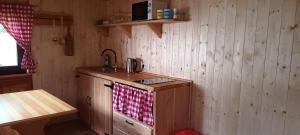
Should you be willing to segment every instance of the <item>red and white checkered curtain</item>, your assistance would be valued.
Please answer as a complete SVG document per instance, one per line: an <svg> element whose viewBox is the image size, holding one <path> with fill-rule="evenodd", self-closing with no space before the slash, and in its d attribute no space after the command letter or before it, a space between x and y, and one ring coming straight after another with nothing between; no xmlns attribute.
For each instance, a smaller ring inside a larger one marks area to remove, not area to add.
<svg viewBox="0 0 300 135"><path fill-rule="evenodd" d="M113 106L114 110L122 113L127 116L140 121L148 125L153 126L154 124L153 111L153 107L154 97L153 92L150 92L136 88L125 85L119 83L115 83L113 90Z"/></svg>
<svg viewBox="0 0 300 135"><path fill-rule="evenodd" d="M7 4L6 4L0 4L0 23L2 23L4 27L7 31L17 42L20 47L24 49L23 59L22 60L21 64L21 68L27 70L27 73L32 74L35 70L35 65L32 57L31 44L33 21L34 14L33 13L33 7L30 5Z"/></svg>

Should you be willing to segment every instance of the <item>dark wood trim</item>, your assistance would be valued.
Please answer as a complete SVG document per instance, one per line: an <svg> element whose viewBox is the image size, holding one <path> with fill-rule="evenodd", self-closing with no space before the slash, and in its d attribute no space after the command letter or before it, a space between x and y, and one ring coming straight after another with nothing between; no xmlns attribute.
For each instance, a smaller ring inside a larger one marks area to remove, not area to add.
<svg viewBox="0 0 300 135"><path fill-rule="evenodd" d="M0 94L14 92L24 91L28 90L32 90L33 88L33 83L32 76L27 74L16 74L14 75L0 75Z"/></svg>
<svg viewBox="0 0 300 135"><path fill-rule="evenodd" d="M15 74L13 75L0 75L0 81L7 80L12 80L18 78L32 78L32 75L26 74Z"/></svg>
<svg viewBox="0 0 300 135"><path fill-rule="evenodd" d="M28 1L19 1L5 0L0 0L0 4L13 4L26 5L30 5L30 2Z"/></svg>
<svg viewBox="0 0 300 135"><path fill-rule="evenodd" d="M30 4L29 0L25 1L19 1L5 0L0 0L0 4L12 4L25 5L30 5L34 7L38 7L38 5L34 5Z"/></svg>

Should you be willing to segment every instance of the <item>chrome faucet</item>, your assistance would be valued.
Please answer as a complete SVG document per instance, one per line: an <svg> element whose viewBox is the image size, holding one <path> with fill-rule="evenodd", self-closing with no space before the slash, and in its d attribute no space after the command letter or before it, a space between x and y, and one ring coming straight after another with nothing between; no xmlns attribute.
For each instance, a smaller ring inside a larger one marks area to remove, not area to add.
<svg viewBox="0 0 300 135"><path fill-rule="evenodd" d="M111 65L110 61L109 63L110 59L109 55L105 55L105 60L109 62L105 63L108 64L106 66L112 67L116 72L117 70L117 59L116 52L114 50L110 49L106 49L102 51L101 56L103 56L107 51L108 53L108 51L113 53L114 57L114 65Z"/></svg>

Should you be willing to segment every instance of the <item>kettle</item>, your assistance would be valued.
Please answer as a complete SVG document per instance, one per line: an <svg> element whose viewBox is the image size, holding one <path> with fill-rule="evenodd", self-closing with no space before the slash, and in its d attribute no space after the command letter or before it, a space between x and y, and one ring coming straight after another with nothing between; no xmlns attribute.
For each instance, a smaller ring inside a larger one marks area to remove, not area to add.
<svg viewBox="0 0 300 135"><path fill-rule="evenodd" d="M127 58L127 64L126 69L127 73L141 72L142 71L144 66L143 67L143 63L142 59L136 58L138 59L131 58Z"/></svg>

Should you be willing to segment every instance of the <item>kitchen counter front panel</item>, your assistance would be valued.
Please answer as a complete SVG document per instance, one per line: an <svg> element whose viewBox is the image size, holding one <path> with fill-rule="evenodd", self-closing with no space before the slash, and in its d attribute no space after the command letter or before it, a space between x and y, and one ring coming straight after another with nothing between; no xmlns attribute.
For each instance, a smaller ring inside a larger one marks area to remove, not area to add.
<svg viewBox="0 0 300 135"><path fill-rule="evenodd" d="M76 70L80 73L81 73L109 80L116 82L122 83L128 85L142 89L153 91L165 90L179 87L186 86L190 86L192 82L192 81L176 78L160 75L145 72L135 73L128 73L124 71L112 72L104 73L106 72L101 72L99 67L90 67L86 68L79 68ZM135 82L134 81L146 79L160 78L158 77L164 77L169 78L175 80L175 81L164 83L154 84L150 85L146 85Z"/></svg>

